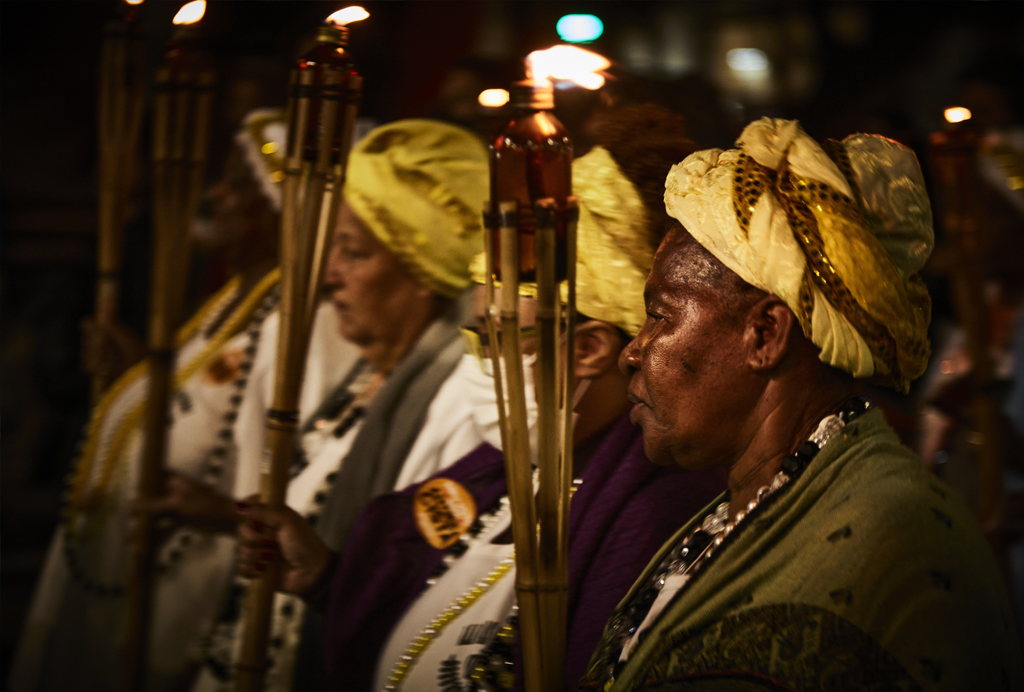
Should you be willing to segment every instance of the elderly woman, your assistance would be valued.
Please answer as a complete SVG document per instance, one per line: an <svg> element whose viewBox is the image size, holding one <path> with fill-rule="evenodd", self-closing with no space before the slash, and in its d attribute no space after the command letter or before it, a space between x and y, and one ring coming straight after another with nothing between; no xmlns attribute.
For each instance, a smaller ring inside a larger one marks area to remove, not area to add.
<svg viewBox="0 0 1024 692"><path fill-rule="evenodd" d="M487 185L486 149L473 135L459 128L427 120L403 120L375 129L355 146L350 155L344 198L334 234L325 279L328 301L337 316L342 337L359 347L360 358L301 428L301 448L292 467L286 502L331 549L339 550L345 543L351 522L372 497L423 479L457 460L482 442L471 409L453 374L465 351L458 328L463 308L458 298L470 284L469 263L482 244L481 210ZM307 612L301 599L281 594L275 602L267 690L310 689L316 685L321 647L318 613ZM239 581L231 604L204 643L207 662L194 691L231 689L236 652L243 633L245 582ZM257 490L259 467L254 464L239 469L233 496L248 497ZM272 354L259 353L256 361L272 360Z"/></svg>
<svg viewBox="0 0 1024 692"><path fill-rule="evenodd" d="M729 491L690 521L662 549L611 617L580 689L625 690L1023 689L1019 642L1003 584L977 525L959 500L904 447L869 400L855 395L857 377L903 389L925 369L929 297L916 274L932 248L930 208L914 153L882 137L860 135L820 146L791 121L764 119L745 128L737 150L697 152L672 169L666 184L666 209L681 224L662 243L646 286L647 322L620 360L631 378L632 419L643 428L646 452L656 463L729 470Z"/></svg>

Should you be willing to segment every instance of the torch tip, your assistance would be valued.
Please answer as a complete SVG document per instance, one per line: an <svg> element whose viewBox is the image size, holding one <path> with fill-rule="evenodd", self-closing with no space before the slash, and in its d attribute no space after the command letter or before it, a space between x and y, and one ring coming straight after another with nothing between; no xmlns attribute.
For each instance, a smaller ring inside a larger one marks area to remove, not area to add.
<svg viewBox="0 0 1024 692"><path fill-rule="evenodd" d="M206 0L193 0L180 8L173 20L174 25L190 25L199 22L204 16L206 9Z"/></svg>
<svg viewBox="0 0 1024 692"><path fill-rule="evenodd" d="M333 13L325 19L325 23L337 26L345 26L353 22L365 20L371 15L362 6L349 6Z"/></svg>

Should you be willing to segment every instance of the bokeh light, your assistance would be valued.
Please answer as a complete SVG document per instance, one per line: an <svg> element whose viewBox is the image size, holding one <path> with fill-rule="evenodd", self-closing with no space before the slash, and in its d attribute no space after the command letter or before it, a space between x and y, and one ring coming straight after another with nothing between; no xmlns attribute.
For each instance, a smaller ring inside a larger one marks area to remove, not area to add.
<svg viewBox="0 0 1024 692"><path fill-rule="evenodd" d="M952 123L959 123L970 119L972 115L969 109L962 107L951 107L944 110L944 116L947 122Z"/></svg>
<svg viewBox="0 0 1024 692"><path fill-rule="evenodd" d="M560 18L556 25L556 29L562 40L573 43L594 41L603 34L603 23L598 17L588 14L569 14Z"/></svg>

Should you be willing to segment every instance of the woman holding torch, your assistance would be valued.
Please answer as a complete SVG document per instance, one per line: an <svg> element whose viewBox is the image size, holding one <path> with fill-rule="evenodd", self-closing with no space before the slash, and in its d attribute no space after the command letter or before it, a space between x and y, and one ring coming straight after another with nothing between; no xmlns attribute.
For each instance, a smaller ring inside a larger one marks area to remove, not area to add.
<svg viewBox="0 0 1024 692"><path fill-rule="evenodd" d="M507 493L500 441L492 434L486 443L425 482L376 498L356 520L348 545L334 557L304 529L295 514L250 507L247 516L275 527L285 563L283 590L300 591L327 610L327 663L334 689L363 690L509 689L523 685L517 655ZM574 162L573 187L580 199L578 305L587 318L578 324L575 360L575 477L578 483L570 519L570 601L566 687L574 686L598 640L604 621L679 517L703 506L725 482L718 473L682 473L652 466L643 454L640 437L626 417L625 379L616 366L620 351L643 322L642 286L665 220L661 198L664 177L676 156L693 151L677 117L648 105L617 114L598 137L602 145ZM474 415L481 429L495 431L497 410L493 377L484 374L478 355L469 354L462 369L465 397L475 403ZM266 538L241 525L240 570L251 575L266 567ZM533 297L521 297L527 380L531 371ZM479 285L478 321L483 331L483 287Z"/></svg>
<svg viewBox="0 0 1024 692"><path fill-rule="evenodd" d="M482 441L456 374L464 349L458 328L463 310L459 297L470 284L469 263L482 244L480 213L486 190L486 152L481 142L461 128L425 120L405 120L375 129L356 145L349 156L347 180L325 275L326 294L339 320L341 335L359 347L362 356L301 429L301 448L293 464L285 501L309 532L316 532L328 544L339 550L358 511L375 496L418 481L459 459ZM265 681L265 690L311 689L307 676L316 674L307 663L296 664L300 641L320 663L322 643L299 598L278 595L273 608L269 656L271 663ZM194 690L230 689L245 614L230 606L207 643L208 662ZM234 496L245 497L256 491L258 467L239 469ZM239 583L237 603L247 585Z"/></svg>

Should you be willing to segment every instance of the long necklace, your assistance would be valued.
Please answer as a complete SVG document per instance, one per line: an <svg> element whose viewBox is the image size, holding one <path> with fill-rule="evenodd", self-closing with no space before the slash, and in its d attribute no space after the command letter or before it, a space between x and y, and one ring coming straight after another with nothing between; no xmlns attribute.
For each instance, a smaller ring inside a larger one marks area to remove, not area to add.
<svg viewBox="0 0 1024 692"><path fill-rule="evenodd" d="M609 622L610 640L601 644L602 663L610 682L621 670L630 654L651 630L654 622L663 610L676 600L705 568L715 555L720 553L735 537L741 527L751 523L751 518L764 512L774 499L798 478L825 444L849 423L873 407L871 400L858 396L847 401L837 414L824 418L809 439L800 443L795 453L783 459L782 467L769 484L761 487L754 498L729 522L730 504L728 500L720 504L710 513L668 553L635 596L616 610Z"/></svg>

